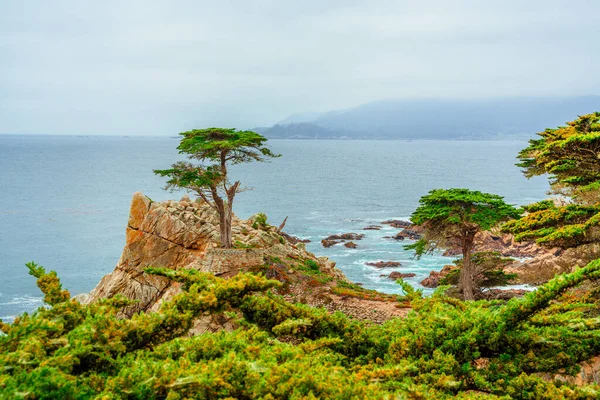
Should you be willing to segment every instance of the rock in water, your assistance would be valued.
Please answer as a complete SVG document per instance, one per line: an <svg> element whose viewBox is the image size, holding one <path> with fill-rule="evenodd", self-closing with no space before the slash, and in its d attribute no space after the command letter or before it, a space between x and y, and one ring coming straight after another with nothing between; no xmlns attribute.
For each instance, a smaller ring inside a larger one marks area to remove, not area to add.
<svg viewBox="0 0 600 400"><path fill-rule="evenodd" d="M417 275L414 273L402 273L395 271L393 272L392 272L388 275L379 275L382 277L387 277L387 279L394 280L396 280L402 278L402 279L407 278L415 277Z"/></svg>
<svg viewBox="0 0 600 400"><path fill-rule="evenodd" d="M391 226L395 228L402 228L400 229L408 228L413 225L411 222L402 220L398 220L390 219L391 220L382 221L381 224L386 224Z"/></svg>
<svg viewBox="0 0 600 400"><path fill-rule="evenodd" d="M365 265L372 266L378 268L386 268L397 267L401 266L401 263L396 261L381 261L377 262L366 262Z"/></svg>

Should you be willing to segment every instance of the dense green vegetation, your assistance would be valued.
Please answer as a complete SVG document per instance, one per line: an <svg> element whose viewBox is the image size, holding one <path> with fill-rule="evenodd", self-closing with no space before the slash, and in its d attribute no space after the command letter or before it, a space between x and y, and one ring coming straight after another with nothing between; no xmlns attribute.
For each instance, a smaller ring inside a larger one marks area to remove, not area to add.
<svg viewBox="0 0 600 400"><path fill-rule="evenodd" d="M502 257L498 252L477 252L472 254L470 261L474 270L473 281L476 298L481 298L484 291L496 286L502 286L510 284L516 278L516 274L512 274L504 272L504 268L515 260L508 257ZM452 262L457 266L439 281L439 285L458 285L460 278L460 273L463 263L463 259L457 259Z"/></svg>
<svg viewBox="0 0 600 400"><path fill-rule="evenodd" d="M85 306L72 300L55 275L30 262L30 273L36 277L48 306L17 318L12 325L1 325L5 335L0 336L0 392L4 398L78 398L206 398L445 398L457 396L463 398L599 398L599 387L572 387L564 383L545 381L537 373L574 373L578 363L600 352L599 289L579 291L581 285L600 280L600 261L596 261L574 273L558 277L522 299L514 299L505 304L497 302L462 302L438 292L431 298L413 300L414 311L407 318L392 320L382 326L358 322L339 313L329 314L324 310L287 302L268 290L282 284L257 275L241 274L227 280L193 270L148 269L147 273L158 274L183 283L184 291L162 307L161 312L136 315L130 319L117 318L118 310L128 302L120 296ZM195 318L211 313L233 313L238 314L240 328L232 332L208 333L192 337L186 335Z"/></svg>
<svg viewBox="0 0 600 400"><path fill-rule="evenodd" d="M160 170L154 170L155 174L168 178L166 189L185 189L196 194L217 211L219 220L221 247L228 248L233 247L231 230L232 210L235 195L242 190L240 181L229 183L228 166L254 161L264 161L268 158L277 157L264 144L268 140L256 132L221 128L208 128L206 129L197 129L180 133L182 137L178 149L180 154L185 154L190 161L181 161L174 164L170 169ZM195 164L191 161L200 162Z"/></svg>
<svg viewBox="0 0 600 400"><path fill-rule="evenodd" d="M460 270L459 289L462 293L465 300L474 300L474 276L477 272L471 262L471 254L476 234L483 230L488 230L502 222L519 216L519 212L513 207L505 203L501 196L465 189L437 189L431 191L420 199L420 205L411 216L411 221L425 229L423 237L415 243L404 248L415 250L417 257L441 247L447 247L452 244L458 244L462 251L462 266Z"/></svg>
<svg viewBox="0 0 600 400"><path fill-rule="evenodd" d="M519 152L520 166L527 177L549 173L553 192L561 196L563 205L557 205L552 201L548 200L533 204L523 208L528 214L519 220L512 221L504 226L504 230L514 234L517 240L535 240L540 244L548 246L574 247L587 243L597 242L600 222L600 111L577 118L564 126L538 133L539 138L530 141L528 147Z"/></svg>
<svg viewBox="0 0 600 400"><path fill-rule="evenodd" d="M550 175L553 189L556 193L560 193L577 198L579 202L594 204L600 200L598 196L598 189L600 189L600 164L597 159L600 154L600 112L597 112L581 116L563 126L538 133L539 138L530 140L529 145L519 153L520 165L527 177L546 174Z"/></svg>

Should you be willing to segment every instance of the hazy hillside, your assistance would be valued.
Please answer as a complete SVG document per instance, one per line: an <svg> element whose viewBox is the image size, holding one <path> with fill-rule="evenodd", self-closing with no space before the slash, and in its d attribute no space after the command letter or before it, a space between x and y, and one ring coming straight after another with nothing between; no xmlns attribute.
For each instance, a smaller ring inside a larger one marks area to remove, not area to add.
<svg viewBox="0 0 600 400"><path fill-rule="evenodd" d="M579 115L600 110L600 96L584 96L564 98L512 98L477 100L456 100L436 99L414 100L391 100L368 103L347 110L322 113L307 113L289 117L270 129L261 129L262 133L272 138L366 138L423 139L500 138L507 136L516 137L527 137L546 128L561 125ZM310 116L315 116L314 121L305 121Z"/></svg>

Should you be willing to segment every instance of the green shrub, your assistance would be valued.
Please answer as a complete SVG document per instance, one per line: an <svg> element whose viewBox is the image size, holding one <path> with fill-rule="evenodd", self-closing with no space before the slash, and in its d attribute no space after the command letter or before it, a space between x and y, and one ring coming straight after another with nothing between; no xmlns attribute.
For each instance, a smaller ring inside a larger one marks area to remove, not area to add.
<svg viewBox="0 0 600 400"><path fill-rule="evenodd" d="M104 398L174 399L181 398L441 398L594 399L600 397L600 389L594 385L575 387L563 382L545 381L539 373L576 374L580 362L600 354L600 322L597 315L600 299L597 283L600 279L600 259L570 274L559 276L521 299L514 299L506 303L483 301L463 302L440 294L413 302L414 310L405 319L393 319L382 325L359 322L340 313L329 314L326 310L287 302L269 291L282 285L278 282L250 274L240 274L226 280L193 270L147 269L147 273L159 275L183 284L183 292L164 304L159 312L136 315L130 319L120 318L118 312L131 301L119 296L85 306L71 299L55 274L31 263L30 271L37 279L48 306L16 318L12 324L0 323L4 335L0 336L0 398L52 398L71 399ZM199 316L237 311L243 316L242 327L231 332L222 331L189 337L187 333ZM362 288L340 281L338 288L357 291Z"/></svg>

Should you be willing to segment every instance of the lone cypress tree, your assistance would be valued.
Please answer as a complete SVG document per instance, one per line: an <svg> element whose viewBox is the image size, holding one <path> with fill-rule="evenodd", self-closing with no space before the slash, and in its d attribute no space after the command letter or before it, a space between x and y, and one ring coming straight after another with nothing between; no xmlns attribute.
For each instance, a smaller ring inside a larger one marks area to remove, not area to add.
<svg viewBox="0 0 600 400"><path fill-rule="evenodd" d="M173 164L171 169L159 170L154 170L155 174L169 178L165 189L184 189L195 193L218 212L219 217L221 248L232 248L231 222L233 213L232 208L235 195L241 191L241 181L230 183L228 173L228 165L234 165L254 161L264 161L268 158L279 157L264 146L267 139L258 133L251 131L239 131L235 129L215 128L206 129L194 130L179 133L182 137L178 149L180 154L185 154L190 161L184 161Z"/></svg>
<svg viewBox="0 0 600 400"><path fill-rule="evenodd" d="M473 276L475 272L471 262L471 255L474 244L475 235L482 230L488 230L507 219L519 217L519 213L513 206L506 204L501 196L464 189L437 189L431 191L420 199L420 205L411 216L411 221L425 229L423 238L405 248L415 251L417 257L432 251L438 247L444 247L458 242L462 251L463 258L459 284L459 288L462 292L465 300L474 300Z"/></svg>

